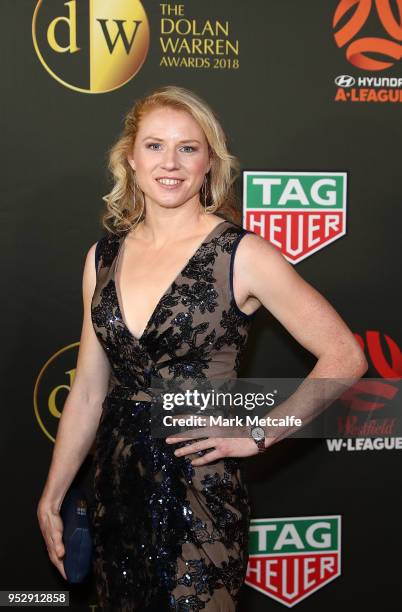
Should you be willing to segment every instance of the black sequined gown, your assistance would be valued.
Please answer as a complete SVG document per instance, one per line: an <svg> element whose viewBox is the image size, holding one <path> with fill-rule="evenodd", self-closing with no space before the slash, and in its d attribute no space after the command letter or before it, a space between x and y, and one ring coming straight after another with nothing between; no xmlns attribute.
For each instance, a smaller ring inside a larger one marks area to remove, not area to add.
<svg viewBox="0 0 402 612"><path fill-rule="evenodd" d="M111 363L111 376L97 433L93 466L93 502L89 509L94 535L94 570L99 608L108 610L152 612L179 611L234 612L248 563L248 533L250 509L247 487L243 480L241 458L224 458L202 466L191 466L190 461L208 450L176 458L174 450L187 442L167 444L163 438L152 438L150 434L149 403L151 399L146 393L150 375L167 378L234 378L237 374L241 352L245 345L252 317L240 311L233 298L233 266L235 250L246 230L229 221L222 221L210 232L160 299L139 340L129 331L122 317L114 274L116 263L124 237L108 234L98 242L96 252L97 282L91 305L91 315L96 334Z"/></svg>

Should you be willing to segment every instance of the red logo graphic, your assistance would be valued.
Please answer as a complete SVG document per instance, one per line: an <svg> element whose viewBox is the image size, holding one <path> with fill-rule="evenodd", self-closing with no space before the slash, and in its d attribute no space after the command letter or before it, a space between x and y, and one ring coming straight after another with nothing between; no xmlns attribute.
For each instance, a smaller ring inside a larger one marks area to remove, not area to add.
<svg viewBox="0 0 402 612"><path fill-rule="evenodd" d="M334 29L349 10L354 7L354 11L348 21L335 32L334 37L337 45L341 48L346 45L346 58L353 65L363 70L379 71L393 66L396 60L400 60L402 56L402 45L396 41L402 41L402 0L395 0L398 11L397 19L393 12L390 0L374 0L379 19L389 37L393 39L374 37L361 37L351 40L355 36L360 34L372 10L373 0L341 0L335 11L332 24ZM366 53L378 53L392 60L388 62L370 57Z"/></svg>
<svg viewBox="0 0 402 612"><path fill-rule="evenodd" d="M400 348L397 344L391 337L384 333L383 335L389 354L388 358L384 352L380 331L367 330L365 340L358 334L354 334L362 349L363 350L367 349L369 359L380 377L390 379L394 378L398 379L402 377L402 356Z"/></svg>
<svg viewBox="0 0 402 612"><path fill-rule="evenodd" d="M402 376L402 356L399 348L395 341L386 334L383 335L389 352L389 358L385 355L381 339L381 335L379 331L367 330L365 341L360 335L354 334L362 349L367 349L368 356L373 366L381 377L388 380L381 381L368 378L362 378L354 385L342 395L341 400L347 403L354 411L369 412L383 408L387 405L387 401L392 400L398 392L399 388L398 384L391 383L389 379L401 380ZM363 396L370 396L377 398L372 400Z"/></svg>

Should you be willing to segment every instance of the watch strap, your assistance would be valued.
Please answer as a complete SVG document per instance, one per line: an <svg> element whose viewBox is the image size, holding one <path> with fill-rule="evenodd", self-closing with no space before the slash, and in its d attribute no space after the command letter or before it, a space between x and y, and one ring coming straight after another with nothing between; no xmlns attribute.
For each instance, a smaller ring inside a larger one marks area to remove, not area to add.
<svg viewBox="0 0 402 612"><path fill-rule="evenodd" d="M257 440L253 437L251 432L252 432L253 427L251 427L250 430L250 435L256 444L258 448L259 453L264 452L266 451L265 444L265 437L259 440Z"/></svg>

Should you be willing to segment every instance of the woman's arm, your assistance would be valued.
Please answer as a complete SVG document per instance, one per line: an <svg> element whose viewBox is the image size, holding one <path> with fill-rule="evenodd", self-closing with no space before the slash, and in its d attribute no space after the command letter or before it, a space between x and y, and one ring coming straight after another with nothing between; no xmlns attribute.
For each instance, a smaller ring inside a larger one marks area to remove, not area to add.
<svg viewBox="0 0 402 612"><path fill-rule="evenodd" d="M310 375L317 378L346 378L363 375L368 366L365 356L353 334L346 324L332 306L321 294L299 275L278 249L256 234L248 234L240 241L234 267L234 285L238 284L238 289L246 301L247 297L252 297L270 311L273 315L302 346L316 356L318 360Z"/></svg>
<svg viewBox="0 0 402 612"><path fill-rule="evenodd" d="M105 353L96 336L91 319L91 302L96 283L95 260L96 242L88 252L85 263L82 282L83 300L83 322L75 378L68 396L65 402L59 423L50 468L45 486L38 504L37 514L41 530L45 539L49 554L51 559L65 577L64 570L58 556L65 554L61 538L62 532L62 524L59 515L60 506L69 487L90 449L94 441L102 410L102 404L107 392L110 370L110 366Z"/></svg>

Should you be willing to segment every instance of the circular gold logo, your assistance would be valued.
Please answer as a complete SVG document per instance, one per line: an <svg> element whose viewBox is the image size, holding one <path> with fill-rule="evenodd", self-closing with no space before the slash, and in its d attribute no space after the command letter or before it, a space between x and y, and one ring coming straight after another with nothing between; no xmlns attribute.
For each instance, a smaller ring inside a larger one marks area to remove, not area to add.
<svg viewBox="0 0 402 612"><path fill-rule="evenodd" d="M59 421L65 401L73 384L76 370L75 365L77 361L79 342L76 342L61 349L51 356L41 369L35 384L33 399L35 415L39 425L43 432L54 443Z"/></svg>
<svg viewBox="0 0 402 612"><path fill-rule="evenodd" d="M150 32L147 16L140 0L39 0L34 11L32 26L33 44L40 61L49 74L62 84L74 90L86 93L103 93L115 90L127 83L141 68L145 60L149 49Z"/></svg>

